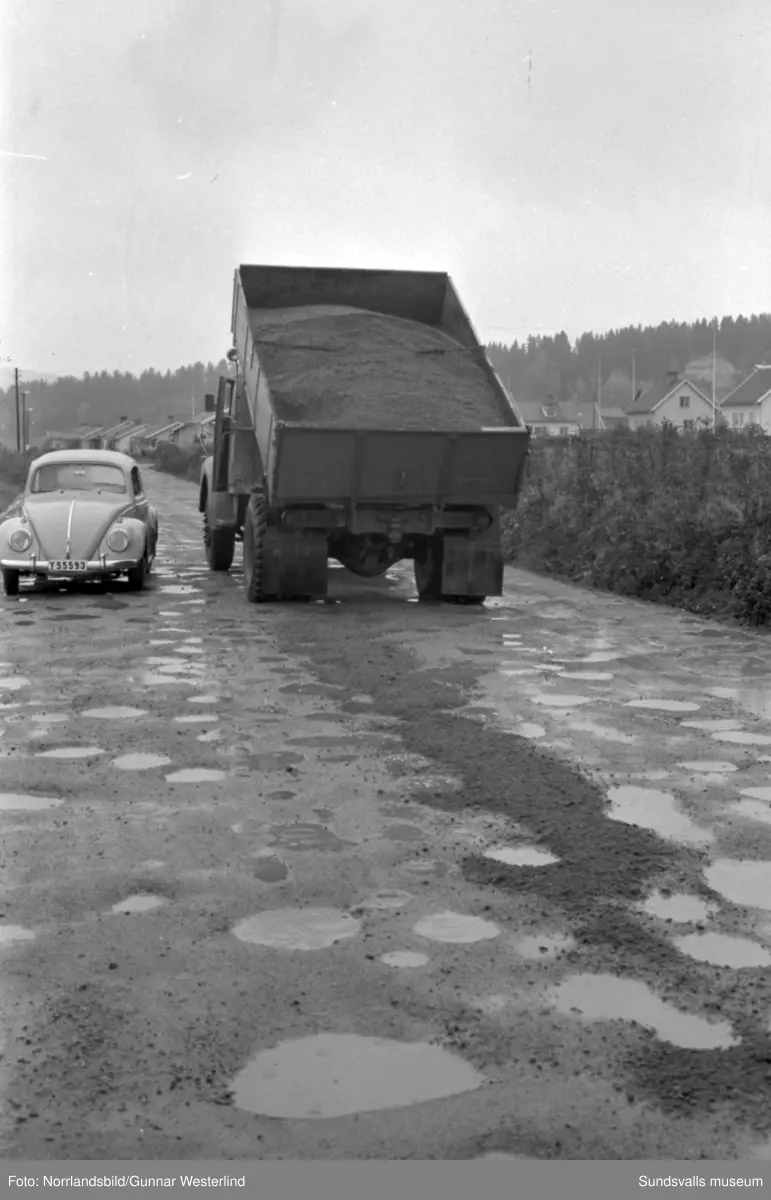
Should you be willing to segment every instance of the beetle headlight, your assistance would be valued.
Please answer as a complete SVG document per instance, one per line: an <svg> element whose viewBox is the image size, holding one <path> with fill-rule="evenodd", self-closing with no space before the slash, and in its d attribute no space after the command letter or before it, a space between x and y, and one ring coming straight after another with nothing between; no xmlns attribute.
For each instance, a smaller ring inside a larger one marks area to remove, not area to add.
<svg viewBox="0 0 771 1200"><path fill-rule="evenodd" d="M30 533L25 528L20 528L13 531L9 538L9 544L14 552L21 553L25 551L30 547L32 540Z"/></svg>
<svg viewBox="0 0 771 1200"><path fill-rule="evenodd" d="M109 549L116 553L122 553L128 547L130 540L128 533L122 528L118 527L110 531L106 539Z"/></svg>

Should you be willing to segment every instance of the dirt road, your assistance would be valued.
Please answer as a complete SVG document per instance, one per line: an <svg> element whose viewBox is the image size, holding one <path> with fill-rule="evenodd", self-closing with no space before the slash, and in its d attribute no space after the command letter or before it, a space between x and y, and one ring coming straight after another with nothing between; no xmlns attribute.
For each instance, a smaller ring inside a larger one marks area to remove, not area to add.
<svg viewBox="0 0 771 1200"><path fill-rule="evenodd" d="M742 1158L771 1155L771 652L767 637L509 572L504 599L477 610L417 605L407 565L367 584L332 566L330 604L249 607L236 570L223 578L204 570L193 485L147 473L162 518L159 566L146 592L27 593L0 601L0 827L2 831L0 941L2 1152L8 1158L470 1158L494 1153L543 1158Z"/></svg>

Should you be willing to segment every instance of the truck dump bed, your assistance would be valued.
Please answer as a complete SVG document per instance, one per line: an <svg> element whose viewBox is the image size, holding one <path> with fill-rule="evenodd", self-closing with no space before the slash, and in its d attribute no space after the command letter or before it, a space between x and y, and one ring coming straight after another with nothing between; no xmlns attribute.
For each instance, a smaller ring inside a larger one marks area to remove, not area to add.
<svg viewBox="0 0 771 1200"><path fill-rule="evenodd" d="M241 266L235 276L232 328L244 375L245 389L273 503L344 503L349 501L388 504L514 503L528 444L528 433L489 363L450 280L446 274Z"/></svg>

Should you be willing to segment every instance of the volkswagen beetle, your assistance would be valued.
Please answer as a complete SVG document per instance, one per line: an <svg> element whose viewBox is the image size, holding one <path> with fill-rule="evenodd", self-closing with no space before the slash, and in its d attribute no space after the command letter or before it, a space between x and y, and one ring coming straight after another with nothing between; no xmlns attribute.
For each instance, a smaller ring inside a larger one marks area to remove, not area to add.
<svg viewBox="0 0 771 1200"><path fill-rule="evenodd" d="M141 590L156 555L158 532L157 512L148 502L137 465L131 457L114 451L71 450L46 453L31 462L23 495L0 525L0 566L6 596L18 595L20 576L30 576L37 580L104 580L126 575L130 589Z"/></svg>

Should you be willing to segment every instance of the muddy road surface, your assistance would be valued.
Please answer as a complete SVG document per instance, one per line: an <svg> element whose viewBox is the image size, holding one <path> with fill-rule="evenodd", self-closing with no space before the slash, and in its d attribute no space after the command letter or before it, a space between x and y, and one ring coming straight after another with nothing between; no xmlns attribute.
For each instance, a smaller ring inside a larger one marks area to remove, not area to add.
<svg viewBox="0 0 771 1200"><path fill-rule="evenodd" d="M408 564L373 584L330 566L330 603L260 607L246 604L238 571L212 576L204 567L194 486L149 472L161 519L160 559L146 591L29 592L0 602L0 719L2 1154L12 1158L461 1158L732 1159L771 1154L771 647L764 636L509 571L505 597L477 610L416 604Z"/></svg>

